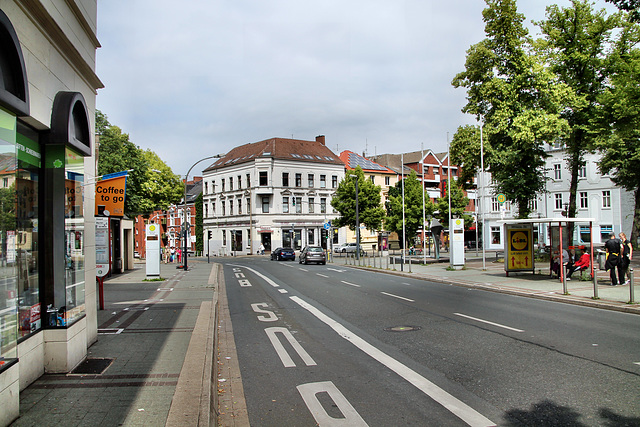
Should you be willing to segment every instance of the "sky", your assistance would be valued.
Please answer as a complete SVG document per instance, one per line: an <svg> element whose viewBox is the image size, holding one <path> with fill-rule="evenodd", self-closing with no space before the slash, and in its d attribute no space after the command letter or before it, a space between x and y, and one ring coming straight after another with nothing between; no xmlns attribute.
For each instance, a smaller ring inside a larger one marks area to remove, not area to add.
<svg viewBox="0 0 640 427"><path fill-rule="evenodd" d="M464 70L467 49L484 38L483 0L200 0L99 0L97 74L106 87L98 91L97 108L107 115L110 123L121 128L138 147L155 151L178 175L184 176L194 163L205 157L225 153L237 146L276 137L314 140L317 135L325 135L327 147L337 154L345 150L369 155L427 150L443 153L459 125L476 124L474 117L462 113L467 93L450 85L455 75ZM543 19L548 0L520 0L518 7L528 21ZM194 167L189 177L200 174L212 161L205 161ZM570 1L559 0L554 3L565 7ZM611 7L599 0L596 7ZM530 24L533 35L539 32Z"/></svg>

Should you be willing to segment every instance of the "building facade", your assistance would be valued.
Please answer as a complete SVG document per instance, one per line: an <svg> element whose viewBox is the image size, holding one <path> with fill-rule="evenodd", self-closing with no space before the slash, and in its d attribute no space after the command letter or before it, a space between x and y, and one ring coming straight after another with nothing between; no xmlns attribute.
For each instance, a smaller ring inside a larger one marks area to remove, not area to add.
<svg viewBox="0 0 640 427"><path fill-rule="evenodd" d="M203 216L204 252L213 255L256 254L262 244L267 252L280 246L300 249L306 245L316 245L327 247L327 232L325 225L337 216L329 203L339 183L344 177L344 164L325 144L325 136L318 136L315 141L275 138L236 147L203 171Z"/></svg>
<svg viewBox="0 0 640 427"><path fill-rule="evenodd" d="M69 1L55 3L35 1L3 1L0 5L0 43L2 50L0 89L0 162L2 170L0 193L2 220L0 235L0 381L0 425L7 425L19 415L19 393L44 373L66 373L82 362L87 353L87 347L97 339L97 312L95 278L95 233L94 204L95 150L93 137L96 90L103 86L95 72L95 53L99 45L96 35L97 1Z"/></svg>

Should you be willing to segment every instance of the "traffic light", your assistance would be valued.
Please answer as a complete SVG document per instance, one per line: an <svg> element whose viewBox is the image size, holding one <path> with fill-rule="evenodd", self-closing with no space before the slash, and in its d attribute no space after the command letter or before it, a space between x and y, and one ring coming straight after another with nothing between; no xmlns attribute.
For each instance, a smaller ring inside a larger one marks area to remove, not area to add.
<svg viewBox="0 0 640 427"><path fill-rule="evenodd" d="M296 206L296 198L294 197L292 197L292 206L296 207L294 206Z"/></svg>

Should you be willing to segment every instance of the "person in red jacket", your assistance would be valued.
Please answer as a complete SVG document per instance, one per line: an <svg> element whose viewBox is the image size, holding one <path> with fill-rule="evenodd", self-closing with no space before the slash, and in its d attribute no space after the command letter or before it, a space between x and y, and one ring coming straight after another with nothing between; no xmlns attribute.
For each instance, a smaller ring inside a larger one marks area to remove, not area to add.
<svg viewBox="0 0 640 427"><path fill-rule="evenodd" d="M585 251L577 262L572 265L569 269L567 275L567 280L570 280L571 275L576 271L581 271L585 270L589 267L590 263L590 256L588 252L589 251Z"/></svg>

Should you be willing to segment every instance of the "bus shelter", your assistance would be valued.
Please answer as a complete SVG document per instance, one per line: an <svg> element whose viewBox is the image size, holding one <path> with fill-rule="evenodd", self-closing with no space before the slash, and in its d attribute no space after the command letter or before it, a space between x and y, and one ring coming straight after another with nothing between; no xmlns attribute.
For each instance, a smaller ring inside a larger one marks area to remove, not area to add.
<svg viewBox="0 0 640 427"><path fill-rule="evenodd" d="M548 224L550 232L550 249L560 246L560 271L559 278L564 281L564 271L562 267L565 262L562 249L568 249L568 236L564 236L568 224L589 224L589 230L590 260L591 278L594 274L593 230L592 225L596 220L592 218L531 218L527 219L518 219L500 220L496 223L504 224L505 230L504 248L505 270L507 277L511 271L535 271L535 261L533 235L533 225ZM554 257L550 256L550 268ZM555 227L559 232L553 232Z"/></svg>

